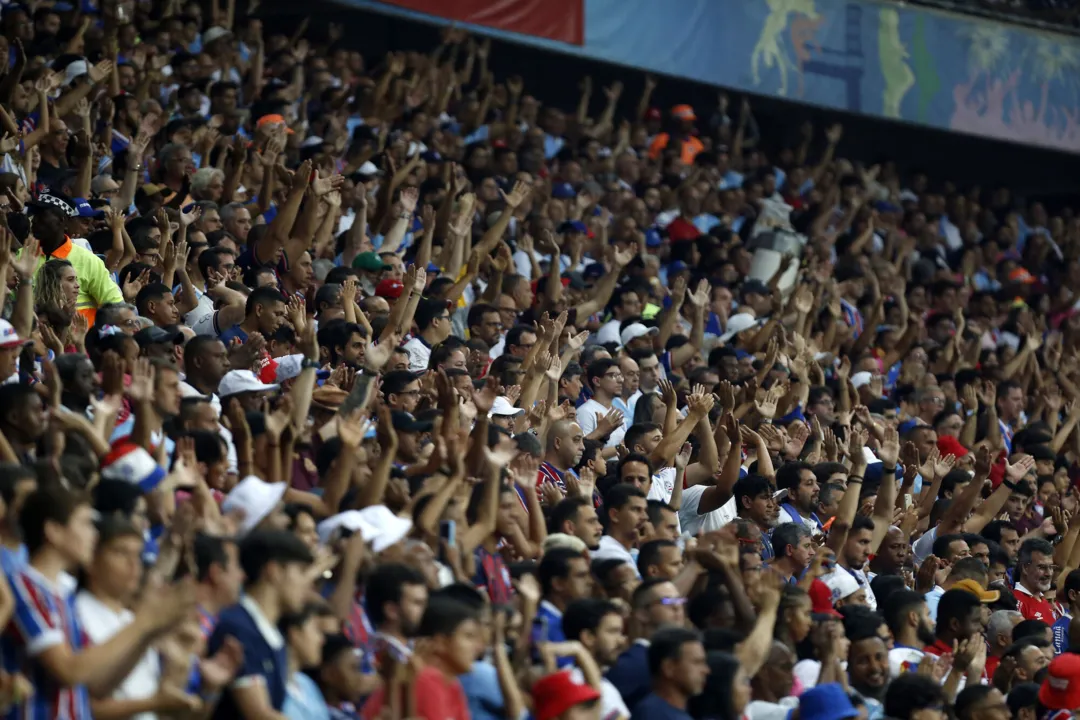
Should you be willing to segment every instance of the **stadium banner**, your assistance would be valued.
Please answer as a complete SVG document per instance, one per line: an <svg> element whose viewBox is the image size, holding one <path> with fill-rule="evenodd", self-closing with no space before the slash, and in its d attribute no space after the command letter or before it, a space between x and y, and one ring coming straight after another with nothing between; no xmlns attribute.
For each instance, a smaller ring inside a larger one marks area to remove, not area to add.
<svg viewBox="0 0 1080 720"><path fill-rule="evenodd" d="M581 45L583 41L583 0L451 0L386 0L387 4L453 21L575 45Z"/></svg>
<svg viewBox="0 0 1080 720"><path fill-rule="evenodd" d="M1076 153L1080 151L1080 38L927 8L863 0L581 0L582 15L571 23L581 42L565 39L572 33L555 21L567 22L567 0L391 0L337 0L344 4L432 22L458 22L477 32L574 55L825 108L917 124L945 130ZM536 11L536 18L523 17L530 7Z"/></svg>

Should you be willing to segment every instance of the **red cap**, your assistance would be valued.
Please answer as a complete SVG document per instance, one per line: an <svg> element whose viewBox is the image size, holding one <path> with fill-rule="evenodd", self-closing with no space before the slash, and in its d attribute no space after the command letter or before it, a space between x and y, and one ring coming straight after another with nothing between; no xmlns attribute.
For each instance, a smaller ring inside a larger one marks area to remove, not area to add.
<svg viewBox="0 0 1080 720"><path fill-rule="evenodd" d="M808 593L812 603L811 613L831 615L838 617L843 617L833 606L832 593L830 589L825 583L818 579L814 579L811 585Z"/></svg>
<svg viewBox="0 0 1080 720"><path fill-rule="evenodd" d="M692 107L687 104L680 104L672 107L672 117L682 120L688 120L692 121L696 120L696 115Z"/></svg>
<svg viewBox="0 0 1080 720"><path fill-rule="evenodd" d="M597 700L600 696L599 692L590 686L575 682L567 669L542 678L535 683L532 689L535 720L552 720L576 705Z"/></svg>
<svg viewBox="0 0 1080 720"><path fill-rule="evenodd" d="M648 109L645 115L645 120L659 120L663 117L660 109L653 107Z"/></svg>
<svg viewBox="0 0 1080 720"><path fill-rule="evenodd" d="M1069 653L1063 653L1052 660L1048 667L1048 673L1039 691L1038 698L1041 704L1050 709L1059 710L1072 710L1080 708L1080 655Z"/></svg>
<svg viewBox="0 0 1080 720"><path fill-rule="evenodd" d="M700 236L701 232L690 222L680 217L672 221L667 227L667 233L669 238L672 243L693 240Z"/></svg>
<svg viewBox="0 0 1080 720"><path fill-rule="evenodd" d="M404 286L401 280L390 278L382 279L376 286L375 291L376 296L392 299L396 299L401 295Z"/></svg>
<svg viewBox="0 0 1080 720"><path fill-rule="evenodd" d="M943 456L951 454L959 458L966 456L970 451L960 443L958 439L952 436L942 435L938 437L937 445L940 452Z"/></svg>

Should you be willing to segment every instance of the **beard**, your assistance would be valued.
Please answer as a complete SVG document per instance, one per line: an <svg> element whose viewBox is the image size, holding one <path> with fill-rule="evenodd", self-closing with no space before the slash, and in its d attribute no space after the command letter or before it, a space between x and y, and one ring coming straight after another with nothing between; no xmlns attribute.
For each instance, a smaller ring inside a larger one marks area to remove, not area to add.
<svg viewBox="0 0 1080 720"><path fill-rule="evenodd" d="M917 636L920 641L926 645L932 645L936 640L936 636L933 627L926 623L920 623L917 632Z"/></svg>

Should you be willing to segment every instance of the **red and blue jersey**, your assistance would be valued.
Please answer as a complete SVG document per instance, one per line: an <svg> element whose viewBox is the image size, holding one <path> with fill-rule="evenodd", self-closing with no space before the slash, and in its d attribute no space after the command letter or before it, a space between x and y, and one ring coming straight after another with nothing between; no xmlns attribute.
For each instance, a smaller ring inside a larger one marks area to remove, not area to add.
<svg viewBox="0 0 1080 720"><path fill-rule="evenodd" d="M41 652L66 642L76 653L87 648L91 643L76 615L74 604L76 585L74 578L64 574L56 584L28 565L9 578L15 601L15 609L11 623L2 640L6 670L22 672L33 684L35 691L23 706L13 709L7 717L32 720L88 720L92 718L89 695L86 686L64 686L57 682L36 659Z"/></svg>

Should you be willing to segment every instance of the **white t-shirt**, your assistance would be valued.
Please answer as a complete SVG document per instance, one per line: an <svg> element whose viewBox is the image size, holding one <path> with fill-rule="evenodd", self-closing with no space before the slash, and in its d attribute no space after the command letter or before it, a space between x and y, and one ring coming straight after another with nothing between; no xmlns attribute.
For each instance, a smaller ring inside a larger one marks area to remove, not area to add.
<svg viewBox="0 0 1080 720"><path fill-rule="evenodd" d="M753 700L748 703L744 711L744 717L748 720L788 720L794 710L800 706L798 698L790 696L781 699L777 704L760 700Z"/></svg>
<svg viewBox="0 0 1080 720"><path fill-rule="evenodd" d="M576 412L577 422L586 436L593 432L597 426L597 414L604 416L610 411L594 399L590 399L580 406ZM626 432L626 427L624 423L616 428L609 437L605 445L609 447L615 447L621 444Z"/></svg>
<svg viewBox="0 0 1080 720"><path fill-rule="evenodd" d="M733 496L719 508L704 514L699 514L698 509L701 498L705 491L710 485L695 485L683 490L682 502L678 513L681 530L684 535L695 536L702 532L708 532L720 529L734 519L737 513L737 507Z"/></svg>
<svg viewBox="0 0 1080 720"><path fill-rule="evenodd" d="M636 561L634 554L613 537L608 535L603 535L596 550L590 552L592 560L617 559L622 560L627 564L634 568L635 573L638 573Z"/></svg>
<svg viewBox="0 0 1080 720"><path fill-rule="evenodd" d="M208 335L215 334L212 321L214 312L214 303L211 297L206 293L195 288L195 291L198 298L197 306L184 316L184 323L194 329L199 325L199 330L195 330L196 334L204 334Z"/></svg>
<svg viewBox="0 0 1080 720"><path fill-rule="evenodd" d="M87 591L82 591L77 596L75 602L76 612L91 642L97 645L106 642L134 620L134 613L125 609L117 612L108 607ZM150 698L157 694L159 687L161 670L159 657L155 651L148 649L112 694L112 698L118 700L133 700ZM139 713L131 717L137 720L155 720L157 716L153 713Z"/></svg>
<svg viewBox="0 0 1080 720"><path fill-rule="evenodd" d="M821 532L821 524L812 519L801 518L797 519L793 518L787 510L781 507L779 511L778 522L777 524L796 522L800 524L811 525L814 532Z"/></svg>
<svg viewBox="0 0 1080 720"><path fill-rule="evenodd" d="M890 678L895 678L907 672L914 672L924 655L921 650L905 647L894 647L889 653Z"/></svg>
<svg viewBox="0 0 1080 720"><path fill-rule="evenodd" d="M601 718L630 718L630 712L618 691L612 683L605 678L601 678ZM586 684L584 674L580 668L574 667L571 671L571 677L577 683L582 685Z"/></svg>
<svg viewBox="0 0 1080 720"><path fill-rule="evenodd" d="M405 343L403 347L409 355L409 370L413 372L418 372L427 371L431 353L431 349L419 337L414 337Z"/></svg>
<svg viewBox="0 0 1080 720"><path fill-rule="evenodd" d="M647 498L649 500L659 500L665 503L670 503L673 492L676 475L676 469L672 467L666 467L659 470L652 478L652 483Z"/></svg>

